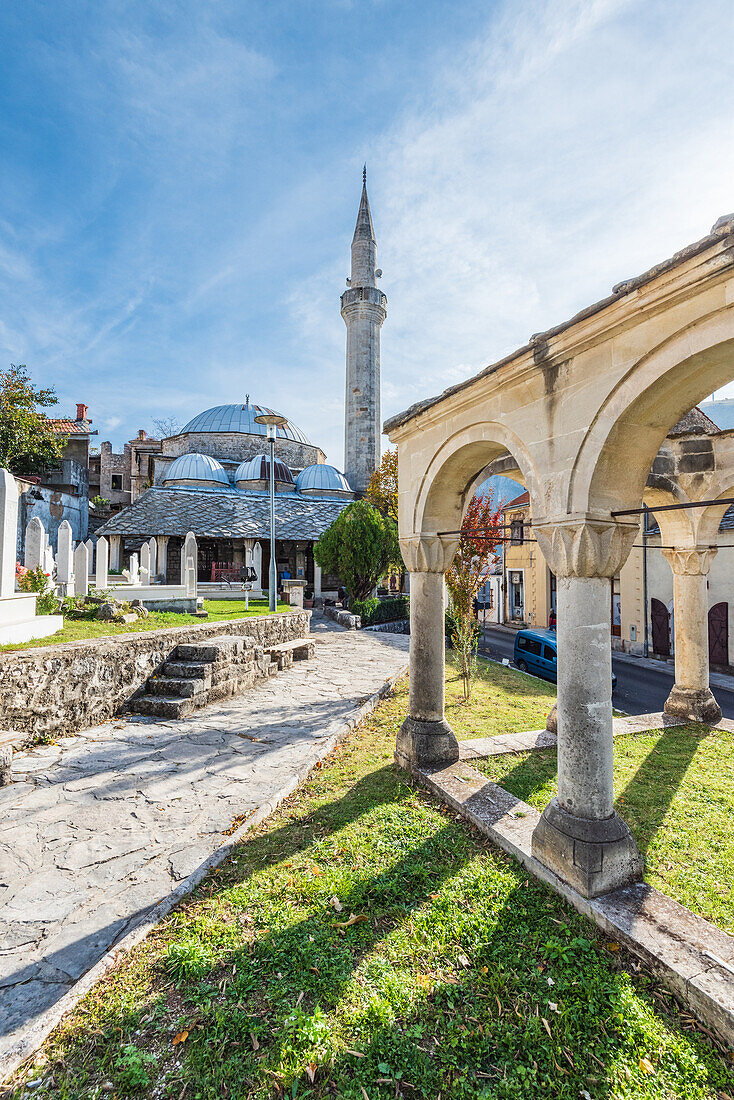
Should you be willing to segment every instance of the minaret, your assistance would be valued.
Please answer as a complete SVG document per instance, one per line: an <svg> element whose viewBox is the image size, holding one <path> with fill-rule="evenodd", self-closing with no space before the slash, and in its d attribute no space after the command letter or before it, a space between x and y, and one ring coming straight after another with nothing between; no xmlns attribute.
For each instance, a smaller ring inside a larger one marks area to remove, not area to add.
<svg viewBox="0 0 734 1100"><path fill-rule="evenodd" d="M375 285L382 272L376 268L376 243L366 187L366 170L365 166L360 206L351 247L351 277L347 279L348 289L341 295L341 313L347 327L344 472L353 490L360 496L365 493L372 475L379 463L381 424L380 393L380 330L386 315L386 296Z"/></svg>

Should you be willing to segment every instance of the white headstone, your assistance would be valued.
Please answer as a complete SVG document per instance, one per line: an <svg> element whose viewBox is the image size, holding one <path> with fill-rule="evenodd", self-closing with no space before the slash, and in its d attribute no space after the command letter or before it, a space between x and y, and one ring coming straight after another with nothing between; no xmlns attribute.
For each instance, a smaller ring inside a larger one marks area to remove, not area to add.
<svg viewBox="0 0 734 1100"><path fill-rule="evenodd" d="M196 597L198 568L198 553L196 540L193 532L188 532L181 553L181 581L185 588L185 596L190 597Z"/></svg>
<svg viewBox="0 0 734 1100"><path fill-rule="evenodd" d="M105 590L108 586L108 543L104 537L98 539L96 546L96 562L95 585L97 590Z"/></svg>
<svg viewBox="0 0 734 1100"><path fill-rule="evenodd" d="M74 595L73 548L73 534L69 521L65 520L59 525L58 534L57 571L57 580L63 587L63 595Z"/></svg>
<svg viewBox="0 0 734 1100"><path fill-rule="evenodd" d="M151 574L150 555L150 546L148 542L144 542L141 547L140 556L140 573L143 574L143 579L144 583L150 583Z"/></svg>
<svg viewBox="0 0 734 1100"><path fill-rule="evenodd" d="M88 591L89 565L89 549L87 543L81 542L75 549L73 558L75 581L75 593L78 595L87 595Z"/></svg>
<svg viewBox="0 0 734 1100"><path fill-rule="evenodd" d="M136 586L140 585L140 571L138 554L134 553L130 557L128 570L124 571L127 575L131 585Z"/></svg>
<svg viewBox="0 0 734 1100"><path fill-rule="evenodd" d="M152 581L157 575L157 543L155 537L151 537L148 542L150 550L150 576L149 580Z"/></svg>
<svg viewBox="0 0 734 1100"><path fill-rule="evenodd" d="M90 538L88 538L85 543L88 551L88 564L90 575L93 566L94 558L94 541Z"/></svg>
<svg viewBox="0 0 734 1100"><path fill-rule="evenodd" d="M11 596L15 593L15 570L16 562L18 505L19 495L15 479L7 469L0 469L0 598Z"/></svg>
<svg viewBox="0 0 734 1100"><path fill-rule="evenodd" d="M35 569L43 564L46 541L46 533L42 521L38 516L34 516L26 527L24 564L27 569Z"/></svg>
<svg viewBox="0 0 734 1100"><path fill-rule="evenodd" d="M253 582L253 586L258 589L262 589L262 548L260 543L256 542L253 550L252 563L254 570L256 574L256 578Z"/></svg>
<svg viewBox="0 0 734 1100"><path fill-rule="evenodd" d="M120 571L121 539L121 535L111 535L109 542L109 568L115 571Z"/></svg>
<svg viewBox="0 0 734 1100"><path fill-rule="evenodd" d="M49 578L53 579L55 563L52 547L47 542L44 548L43 561L44 572L48 574Z"/></svg>

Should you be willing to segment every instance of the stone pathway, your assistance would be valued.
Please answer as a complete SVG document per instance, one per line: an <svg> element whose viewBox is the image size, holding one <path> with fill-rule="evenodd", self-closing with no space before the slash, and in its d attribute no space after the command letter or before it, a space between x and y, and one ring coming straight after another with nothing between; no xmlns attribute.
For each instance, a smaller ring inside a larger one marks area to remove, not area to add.
<svg viewBox="0 0 734 1100"><path fill-rule="evenodd" d="M311 633L317 642L315 659L300 662L243 695L206 708L182 720L162 721L138 717L112 720L51 745L14 755L12 784L0 791L0 1063L18 1052L75 982L222 844L235 820L267 804L328 749L328 743L361 704L407 664L407 636L346 631L314 614Z"/></svg>

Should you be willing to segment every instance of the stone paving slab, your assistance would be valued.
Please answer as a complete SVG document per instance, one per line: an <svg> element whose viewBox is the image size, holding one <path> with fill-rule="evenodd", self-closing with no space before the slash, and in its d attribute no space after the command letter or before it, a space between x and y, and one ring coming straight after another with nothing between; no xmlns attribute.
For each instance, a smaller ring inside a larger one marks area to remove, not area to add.
<svg viewBox="0 0 734 1100"><path fill-rule="evenodd" d="M138 716L109 721L52 745L14 754L11 785L0 790L0 1061L4 1074L33 1050L60 1016L53 1008L66 1000L74 984L135 929L148 928L153 909L160 918L162 898L175 900L192 887L254 821L265 818L373 703L374 693L405 670L409 640L406 636L347 631L314 614L311 625L318 642L314 659L297 663L242 695L210 706L180 720L161 721ZM229 838L224 831L249 814L247 825Z"/></svg>
<svg viewBox="0 0 734 1100"><path fill-rule="evenodd" d="M593 899L586 899L532 856L532 834L540 817L540 813L488 779L463 760L445 769L413 771L417 780L568 901L614 939L640 958L673 993L728 1046L734 1045L734 939L715 926L643 882Z"/></svg>

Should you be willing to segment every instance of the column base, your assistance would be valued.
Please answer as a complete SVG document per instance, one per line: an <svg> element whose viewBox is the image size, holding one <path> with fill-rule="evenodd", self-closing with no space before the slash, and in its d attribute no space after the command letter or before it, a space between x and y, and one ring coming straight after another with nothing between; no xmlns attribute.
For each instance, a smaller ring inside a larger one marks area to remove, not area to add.
<svg viewBox="0 0 734 1100"><path fill-rule="evenodd" d="M709 723L718 722L722 716L722 712L710 689L699 690L682 688L675 685L664 705L664 712L672 717L680 718L690 721Z"/></svg>
<svg viewBox="0 0 734 1100"><path fill-rule="evenodd" d="M532 837L532 855L585 897L592 898L641 880L643 872L643 860L628 826L615 812L611 817L598 820L579 818L564 811L555 797L545 809Z"/></svg>
<svg viewBox="0 0 734 1100"><path fill-rule="evenodd" d="M447 766L459 760L459 746L455 734L445 719L438 721L428 721L406 717L398 733L395 754L396 763L403 768Z"/></svg>

